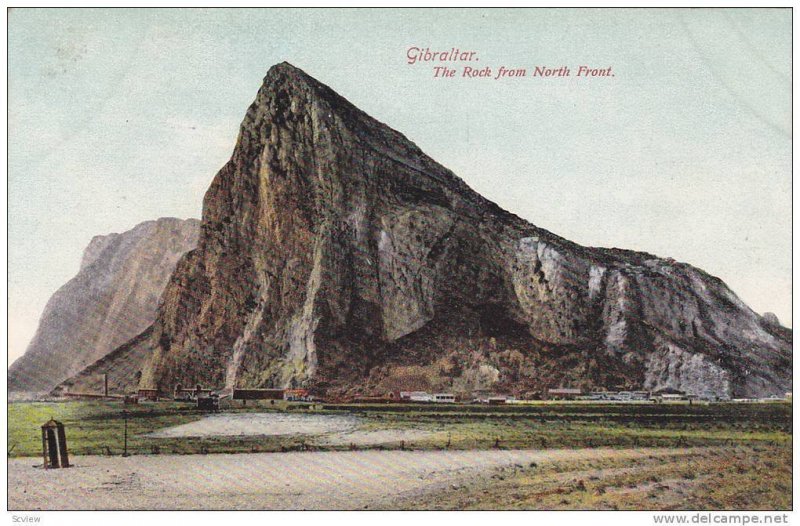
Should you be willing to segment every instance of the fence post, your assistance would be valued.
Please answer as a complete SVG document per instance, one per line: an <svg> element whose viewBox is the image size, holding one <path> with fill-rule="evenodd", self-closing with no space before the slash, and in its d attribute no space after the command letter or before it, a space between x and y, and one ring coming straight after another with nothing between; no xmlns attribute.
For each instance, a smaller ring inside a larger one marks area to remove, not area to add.
<svg viewBox="0 0 800 526"><path fill-rule="evenodd" d="M127 445L128 439L128 412L125 410L123 410L124 426L124 447L122 457L128 457Z"/></svg>

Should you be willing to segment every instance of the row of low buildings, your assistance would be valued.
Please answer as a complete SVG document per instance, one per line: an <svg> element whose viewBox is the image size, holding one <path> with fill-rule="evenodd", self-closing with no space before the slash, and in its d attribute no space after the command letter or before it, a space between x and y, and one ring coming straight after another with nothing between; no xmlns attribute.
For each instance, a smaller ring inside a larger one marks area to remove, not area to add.
<svg viewBox="0 0 800 526"><path fill-rule="evenodd" d="M272 400L299 401L309 402L314 400L307 389L284 389L274 388L272 389L233 389L232 394L232 399L245 401L250 400Z"/></svg>
<svg viewBox="0 0 800 526"><path fill-rule="evenodd" d="M400 391L397 396L397 400L403 402L442 403L455 403L459 401L455 394L449 393L430 393L423 391ZM478 391L473 393L473 398L462 400L465 402L490 404L492 405L503 404L515 401L515 397L510 395L489 393L487 392Z"/></svg>
<svg viewBox="0 0 800 526"><path fill-rule="evenodd" d="M450 393L436 393L432 394L422 391L400 391L398 397L400 401L436 403L455 403L456 399L455 395Z"/></svg>
<svg viewBox="0 0 800 526"><path fill-rule="evenodd" d="M675 401L692 401L696 400L715 401L748 402L759 402L792 401L792 395L790 391L783 397L774 396L769 398L738 399L716 398L704 397L673 388L666 388L653 391L640 390L636 391L584 391L572 388L557 388L548 390L547 399L560 400L612 401L617 402L626 402L649 401L657 403Z"/></svg>
<svg viewBox="0 0 800 526"><path fill-rule="evenodd" d="M647 391L597 391L585 392L580 389L566 388L557 388L553 389L549 389L547 398L554 400L577 400L600 401L646 401L651 399L654 393ZM687 396L684 392L676 392L672 393L659 393L675 397Z"/></svg>
<svg viewBox="0 0 800 526"><path fill-rule="evenodd" d="M539 393L519 399L511 395L495 393L487 390L474 391L471 398L460 399L452 393L431 393L424 391L405 391L393 392L381 397L356 397L353 401L357 402L404 403L455 403L459 401L467 403L497 405L511 403L524 403L528 400L542 399L551 400L598 401L621 402L650 402L691 401L699 398L695 395L669 388L653 391L638 390L634 391L585 391L575 388L550 388L543 396ZM306 389L271 389L234 389L228 395L234 400L273 400L311 402L315 400ZM177 384L171 398L176 401L193 402L219 396L214 394L211 390L198 385L193 388L186 388ZM153 400L170 398L153 389L140 389L135 397L139 400ZM784 398L733 400L735 402L746 402L785 400L791 400L791 392Z"/></svg>
<svg viewBox="0 0 800 526"><path fill-rule="evenodd" d="M313 401L307 389L234 389L224 397L230 396L233 400L274 400L297 401ZM155 389L139 389L135 398L141 400L149 400L170 399L183 402L194 402L214 396L220 396L211 389L204 388L199 384L191 389L178 384L174 389L171 397Z"/></svg>
<svg viewBox="0 0 800 526"><path fill-rule="evenodd" d="M697 398L684 392L669 389L656 392L644 391L584 391L580 389L568 388L554 388L548 390L544 397L539 393L519 399L512 395L483 390L474 391L471 397L459 397L451 393L430 393L426 391L407 391L391 392L384 396L357 396L350 401L360 403L466 403L495 405L519 403L524 403L528 400L572 400L595 401L634 402L654 401L653 402L690 400Z"/></svg>
<svg viewBox="0 0 800 526"><path fill-rule="evenodd" d="M531 399L568 400L601 401L632 402L645 401L690 400L692 396L682 392L676 391L653 393L649 391L621 391L617 392L605 391L586 392L579 389L567 388L556 388L548 390L545 397L539 396ZM521 400L511 395L494 393L487 391L476 391L471 398L466 398L459 400L453 393L430 393L423 391L401 391L397 393L391 393L386 397L368 397L357 398L356 401L369 401L429 403L454 403L461 401L476 404L484 404L495 405L526 402L525 397Z"/></svg>

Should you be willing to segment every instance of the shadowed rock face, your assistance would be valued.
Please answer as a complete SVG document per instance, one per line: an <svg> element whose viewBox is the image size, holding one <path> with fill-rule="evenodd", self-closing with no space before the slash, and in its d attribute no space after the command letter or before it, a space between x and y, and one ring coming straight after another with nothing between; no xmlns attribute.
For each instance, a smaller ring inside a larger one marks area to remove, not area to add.
<svg viewBox="0 0 800 526"><path fill-rule="evenodd" d="M669 386L702 395L749 396L784 393L791 386L791 331L764 320L740 301L720 280L688 265L642 253L582 247L524 221L476 194L451 172L433 161L402 135L366 115L330 89L285 62L271 68L244 119L232 158L218 173L205 197L199 247L181 259L164 293L152 333L130 349L147 357L139 386L170 391L175 384L250 387L305 386L326 394L382 394L393 388L465 391L483 387L523 394L560 386L657 389Z"/></svg>
<svg viewBox="0 0 800 526"><path fill-rule="evenodd" d="M95 237L85 249L79 273L51 297L41 318L38 329L25 354L10 366L8 374L9 391L46 392L146 329L154 321L159 298L179 258L196 245L200 223L197 219L182 220L171 218L145 222L126 232Z"/></svg>

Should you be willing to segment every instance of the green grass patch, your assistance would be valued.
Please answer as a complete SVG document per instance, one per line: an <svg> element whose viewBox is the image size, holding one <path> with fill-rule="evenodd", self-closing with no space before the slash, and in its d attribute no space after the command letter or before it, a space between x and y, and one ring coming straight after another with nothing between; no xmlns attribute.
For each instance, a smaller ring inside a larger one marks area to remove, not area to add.
<svg viewBox="0 0 800 526"><path fill-rule="evenodd" d="M358 448L457 449L521 448L532 449L604 447L682 447L739 444L786 444L791 442L791 404L699 404L691 405L547 403L527 406L399 405L326 405L321 409L299 404L248 403L246 407L228 402L222 411L234 413L261 412L280 410L312 414L346 414L359 417L361 431L377 431L389 429L430 431L434 436L398 443L362 445ZM9 456L41 456L41 425L51 417L65 424L70 453L81 455L122 454L123 447L124 411L128 411L128 451L132 454L179 454L257 452L315 449L346 449L350 446L327 446L323 437L295 435L271 436L152 438L145 435L157 430L198 420L206 415L187 403L151 403L126 407L120 402L86 401L62 402L12 403L8 405L8 432Z"/></svg>
<svg viewBox="0 0 800 526"><path fill-rule="evenodd" d="M128 411L128 450L137 453L149 451L152 445L142 435L162 428L191 422L202 418L203 414L180 404L144 404L136 406L125 406L120 402L88 401L69 401L60 403L41 402L31 403L12 403L8 405L8 448L11 456L40 456L42 451L41 425L52 417L65 425L68 445L71 454L120 454L123 448L125 420L122 411Z"/></svg>

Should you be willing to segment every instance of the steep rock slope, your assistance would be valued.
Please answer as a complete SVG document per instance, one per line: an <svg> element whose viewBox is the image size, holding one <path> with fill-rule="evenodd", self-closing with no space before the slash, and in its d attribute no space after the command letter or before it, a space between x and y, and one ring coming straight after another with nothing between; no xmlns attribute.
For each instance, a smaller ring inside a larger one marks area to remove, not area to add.
<svg viewBox="0 0 800 526"><path fill-rule="evenodd" d="M447 389L465 393L481 387L528 394L559 386L660 389L668 386L707 396L750 396L783 393L791 386L791 332L754 314L718 279L688 265L642 253L582 247L535 226L487 201L397 132L361 112L341 96L286 62L270 69L241 126L234 154L206 191L199 247L182 258L166 289L151 335L129 349L148 358L141 372L140 387L170 390L175 383L221 387L307 386L326 395L376 393L399 388Z"/></svg>
<svg viewBox="0 0 800 526"><path fill-rule="evenodd" d="M25 354L12 364L8 372L9 391L46 392L62 381L72 376L144 330L154 321L159 298L179 258L196 245L201 223L195 219L162 218L156 221L145 222L124 233L95 236L85 250L78 274L51 296L41 317L38 329Z"/></svg>

